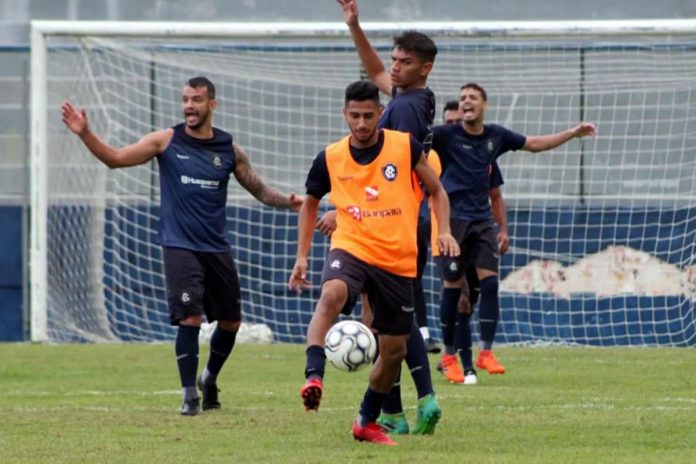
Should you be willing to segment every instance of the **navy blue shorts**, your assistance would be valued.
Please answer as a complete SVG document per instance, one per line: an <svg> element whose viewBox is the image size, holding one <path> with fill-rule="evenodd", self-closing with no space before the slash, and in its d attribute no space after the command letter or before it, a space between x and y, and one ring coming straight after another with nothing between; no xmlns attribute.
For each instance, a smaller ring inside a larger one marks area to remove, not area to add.
<svg viewBox="0 0 696 464"><path fill-rule="evenodd" d="M216 320L236 322L241 320L241 295L239 279L233 258L230 253L201 252L177 248L163 247L168 304L171 325L179 325L179 320L192 316L205 314L208 323Z"/></svg>
<svg viewBox="0 0 696 464"><path fill-rule="evenodd" d="M497 227L493 221L468 221L457 219L451 219L452 236L457 240L462 253L457 257L440 256L439 262L442 279L451 282L457 281L463 277L468 266L472 265L478 268L489 270L497 273L499 264L499 253L496 233Z"/></svg>
<svg viewBox="0 0 696 464"><path fill-rule="evenodd" d="M349 296L342 310L343 314L350 314L361 292L366 293L374 316L372 326L379 334L390 335L405 335L410 333L413 322L414 308L413 279L391 273L373 265L368 264L342 249L334 249L329 252L322 271L322 285L329 280L341 280L347 284Z"/></svg>

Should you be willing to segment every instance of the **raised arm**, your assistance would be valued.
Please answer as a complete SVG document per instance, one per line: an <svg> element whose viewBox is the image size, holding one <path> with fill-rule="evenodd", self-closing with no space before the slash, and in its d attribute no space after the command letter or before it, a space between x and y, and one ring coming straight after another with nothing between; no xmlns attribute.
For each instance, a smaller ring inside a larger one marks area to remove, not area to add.
<svg viewBox="0 0 696 464"><path fill-rule="evenodd" d="M70 131L77 135L93 155L110 168L128 167L143 164L162 152L172 137L169 129L150 133L142 138L139 142L117 149L105 143L95 134L90 130L85 109L77 110L69 101L64 101L61 107L63 123L67 126Z"/></svg>
<svg viewBox="0 0 696 464"><path fill-rule="evenodd" d="M289 288L300 294L304 288L310 287L310 282L307 278L308 266L308 256L311 245L314 227L316 221L319 203L320 200L308 194L305 197L299 212L298 225L298 241L296 257L296 261L290 276L288 284Z"/></svg>
<svg viewBox="0 0 696 464"><path fill-rule="evenodd" d="M274 188L267 186L252 168L249 158L246 153L238 144L234 143L233 146L236 156L236 161L234 171L235 177L241 186L245 188L250 193L258 200L267 205L273 207L291 209L298 212L303 202L302 197L293 193L289 195L284 195Z"/></svg>
<svg viewBox="0 0 696 464"><path fill-rule="evenodd" d="M374 48L372 47L359 23L359 14L356 0L337 0L342 9L345 22L348 26L362 64L368 76L369 80L379 88L384 93L391 97L392 95L392 89L391 80L389 74L386 70L384 64Z"/></svg>
<svg viewBox="0 0 696 464"><path fill-rule="evenodd" d="M491 202L491 207L495 222L498 224L499 230L497 237L499 247L499 251L502 255L507 252L509 245L509 237L507 217L507 207L500 187L497 187L490 190L489 194Z"/></svg>
<svg viewBox="0 0 696 464"><path fill-rule="evenodd" d="M438 222L438 236L437 240L441 254L448 256L457 256L461 253L457 242L451 234L450 223L450 207L447 194L441 184L436 173L428 163L423 153L415 167L415 171L430 195L432 209Z"/></svg>
<svg viewBox="0 0 696 464"><path fill-rule="evenodd" d="M554 134L538 136L528 136L522 150L533 152L541 152L555 148L565 143L574 138L581 138L587 136L594 136L598 133L595 124L583 122L574 127L558 133Z"/></svg>

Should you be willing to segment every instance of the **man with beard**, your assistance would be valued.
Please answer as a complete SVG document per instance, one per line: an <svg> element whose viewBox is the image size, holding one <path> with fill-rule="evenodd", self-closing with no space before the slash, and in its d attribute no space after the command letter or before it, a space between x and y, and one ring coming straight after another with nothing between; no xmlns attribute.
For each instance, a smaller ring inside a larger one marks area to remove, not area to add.
<svg viewBox="0 0 696 464"><path fill-rule="evenodd" d="M327 193L337 212L337 225L331 236L331 246L322 273L321 293L308 329L308 340L316 340L313 346L317 346L341 312L348 315L361 292L365 292L372 308L371 328L377 332L380 353L372 369L358 417L353 425L353 436L358 440L387 445L396 445L384 432L376 421L398 374L406 352L407 341L412 331L414 306L413 281L417 272L417 255L416 230L419 208L423 195L417 179L428 189L438 224L437 246L445 256L457 256L458 247L449 233L449 209L447 198L435 173L427 163L422 144L408 133L378 128L382 110L378 87L366 81L357 81L346 87L343 113L351 134L330 145L315 158L306 180L307 194L299 214L297 258L289 279L289 287L299 292L311 285L307 278L309 253L320 200ZM317 356L308 360L309 382L317 383L319 395L303 395L307 410L318 410L322 381L317 372L323 372L325 357Z"/></svg>
<svg viewBox="0 0 696 464"><path fill-rule="evenodd" d="M118 149L106 144L89 129L86 112L65 101L62 105L62 120L69 130L75 133L96 158L112 169L140 165L156 157L160 167L161 209L159 237L163 252L168 303L171 324L178 327L175 350L183 393L182 416L196 416L201 408L197 386L202 392L202 410L219 409L217 376L233 348L241 322L241 295L239 279L226 235L226 210L227 190L230 174L259 201L273 207L299 210L304 198L293 194L285 195L266 185L254 171L244 150L234 142L230 134L212 126L212 116L217 104L214 85L205 77L195 77L187 80L182 97L183 124L150 133L134 144ZM210 342L210 356L204 372L197 379L199 345L198 336L204 313L209 322L219 322Z"/></svg>

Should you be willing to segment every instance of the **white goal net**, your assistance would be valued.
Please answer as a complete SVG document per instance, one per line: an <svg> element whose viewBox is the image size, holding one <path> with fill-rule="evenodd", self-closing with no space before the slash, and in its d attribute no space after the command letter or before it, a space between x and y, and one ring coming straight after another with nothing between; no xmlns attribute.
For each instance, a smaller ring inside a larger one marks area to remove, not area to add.
<svg viewBox="0 0 696 464"><path fill-rule="evenodd" d="M695 345L696 243L696 21L649 22L364 24L388 67L392 36L407 27L428 32L440 48L429 82L437 97L439 123L445 101L456 98L462 83L476 81L489 92L488 120L529 136L557 132L585 120L598 124L598 138L572 142L545 154L507 153L500 160L509 212L511 251L502 258L500 342L542 342L599 345ZM160 250L157 240L159 189L157 164L111 171L96 161L60 121L59 103L66 98L87 111L93 130L112 146L134 143L147 133L181 121L180 94L187 78L204 74L215 83L219 97L213 124L232 133L266 183L282 190L304 193L304 180L314 155L347 132L340 110L346 85L361 77L361 67L345 24L195 24L34 22L32 36L32 339L57 341L150 340L170 339L174 333L168 322ZM262 206L233 181L229 190L228 235L242 280L244 320L269 325L277 341L302 342L318 293L321 265L328 241L315 234L311 266L314 291L298 297L285 284L295 256L296 215ZM425 281L431 330L438 334L438 279L431 264Z"/></svg>

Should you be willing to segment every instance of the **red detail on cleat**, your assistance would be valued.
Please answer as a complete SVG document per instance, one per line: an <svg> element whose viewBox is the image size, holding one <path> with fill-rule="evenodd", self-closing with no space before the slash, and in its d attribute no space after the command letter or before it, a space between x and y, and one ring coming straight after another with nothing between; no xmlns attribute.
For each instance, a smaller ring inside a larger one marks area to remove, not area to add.
<svg viewBox="0 0 696 464"><path fill-rule="evenodd" d="M306 412L307 411L313 410L318 411L323 391L323 385L321 379L317 378L312 379L307 381L300 391L300 394L303 400Z"/></svg>

